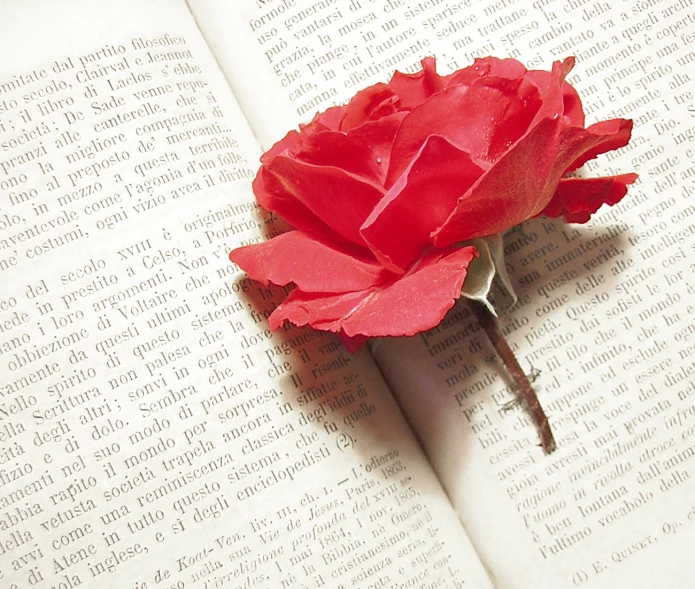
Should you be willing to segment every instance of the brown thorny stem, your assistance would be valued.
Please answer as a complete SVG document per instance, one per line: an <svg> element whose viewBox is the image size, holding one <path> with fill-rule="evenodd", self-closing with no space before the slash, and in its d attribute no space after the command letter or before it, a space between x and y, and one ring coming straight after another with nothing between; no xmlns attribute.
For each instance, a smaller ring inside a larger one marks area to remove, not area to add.
<svg viewBox="0 0 695 589"><path fill-rule="evenodd" d="M552 432L546 415L539 402L538 398L529 381L519 364L504 335L497 319L483 304L470 299L470 304L481 326L486 332L491 342L501 358L506 368L516 384L519 393L525 400L540 437L542 446L547 455L553 452L556 447Z"/></svg>

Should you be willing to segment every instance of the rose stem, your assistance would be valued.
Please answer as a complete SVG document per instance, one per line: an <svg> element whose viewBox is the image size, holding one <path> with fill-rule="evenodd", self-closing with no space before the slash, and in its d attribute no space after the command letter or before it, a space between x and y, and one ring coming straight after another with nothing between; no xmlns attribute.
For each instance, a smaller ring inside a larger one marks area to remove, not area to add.
<svg viewBox="0 0 695 589"><path fill-rule="evenodd" d="M500 356L505 366L515 382L520 393L526 402L540 437L542 446L547 455L553 452L556 447L552 432L546 415L539 402L538 398L529 381L519 364L500 327L498 319L481 303L471 300L470 304L481 326L486 332L489 339Z"/></svg>

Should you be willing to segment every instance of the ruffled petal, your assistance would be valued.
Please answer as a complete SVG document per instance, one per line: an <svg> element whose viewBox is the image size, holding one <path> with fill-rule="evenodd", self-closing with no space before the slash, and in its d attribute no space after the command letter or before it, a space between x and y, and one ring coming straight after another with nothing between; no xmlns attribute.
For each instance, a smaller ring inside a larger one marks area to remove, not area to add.
<svg viewBox="0 0 695 589"><path fill-rule="evenodd" d="M563 96L563 113L569 120L571 125L575 126L584 127L585 123L585 116L581 99L577 91L568 82L563 82L562 88Z"/></svg>
<svg viewBox="0 0 695 589"><path fill-rule="evenodd" d="M631 121L616 120L598 124L585 129L569 126L567 117L558 117L551 119L544 119L495 164L459 202L453 213L435 234L434 245L441 247L464 240L500 232L538 214L549 204L564 173L573 162L582 162L617 145L621 145L629 139ZM501 213L493 218L489 215L489 210L497 210Z"/></svg>
<svg viewBox="0 0 695 589"><path fill-rule="evenodd" d="M578 129L578 134L585 133L592 138L586 141L587 147L581 150L580 154L568 165L567 172L577 169L585 163L603 153L623 147L629 143L633 126L633 120L617 119L612 119L591 125L585 129Z"/></svg>
<svg viewBox="0 0 695 589"><path fill-rule="evenodd" d="M379 284L391 275L380 266L361 257L366 252L344 251L321 243L299 231L293 230L275 237L265 242L235 249L230 254L230 259L241 267L252 279L281 286L293 283L300 289L318 293L339 293L363 290Z"/></svg>
<svg viewBox="0 0 695 589"><path fill-rule="evenodd" d="M348 336L342 331L338 333L339 338L346 349L349 353L354 353L364 346L368 340L368 337L360 335L357 335L352 337Z"/></svg>
<svg viewBox="0 0 695 589"><path fill-rule="evenodd" d="M334 166L381 186L385 179L389 164L393 139L406 113L400 112L395 114L365 123L346 133L328 130L311 135L304 143L296 157L302 161L319 166Z"/></svg>
<svg viewBox="0 0 695 589"><path fill-rule="evenodd" d="M292 130L286 134L284 138L277 142L267 151L261 156L260 160L262 164L266 164L271 161L274 157L283 153L293 153L301 148L304 139L301 133L295 130Z"/></svg>
<svg viewBox="0 0 695 589"><path fill-rule="evenodd" d="M370 120L375 120L381 117L393 114L399 110L399 98L386 84L378 83L358 92L350 101L345 108L340 124L340 131L348 131Z"/></svg>
<svg viewBox="0 0 695 589"><path fill-rule="evenodd" d="M527 71L524 65L516 59L510 58L498 58L490 56L482 58L476 58L472 66L474 70L478 70L481 76L484 71L485 75L511 79L518 79L523 77Z"/></svg>
<svg viewBox="0 0 695 589"><path fill-rule="evenodd" d="M329 130L338 130L341 122L345 115L346 107L345 105L339 105L337 106L331 107L324 111L316 114L313 121L308 125L300 125L300 129L303 131L308 132L314 127L318 127Z"/></svg>
<svg viewBox="0 0 695 589"><path fill-rule="evenodd" d="M478 68L478 76L486 75L502 77L512 79L526 76L533 81L539 87L544 103L549 99L554 100L554 96L549 96L548 92L555 94L556 89L551 85L559 80L559 87L561 91L562 107L558 112L569 118L572 125L584 127L584 115L581 101L577 92L571 85L564 80L574 66L575 58L570 56L561 62L554 62L551 72L540 70L528 70L518 61L510 58L502 59L491 57L475 59L474 66L460 71L451 76L448 85L463 82L468 84L472 81L471 74L465 72L465 70ZM554 104L552 110L558 110ZM541 119L537 114L536 119Z"/></svg>
<svg viewBox="0 0 695 589"><path fill-rule="evenodd" d="M541 104L537 87L528 80L522 79L513 80L489 77L477 79L470 87L454 86L434 95L424 104L412 110L404 119L394 141L391 163L386 182L386 188L390 187L405 170L430 135L441 135L462 150L487 163L493 163L528 131L529 126Z"/></svg>
<svg viewBox="0 0 695 589"><path fill-rule="evenodd" d="M442 90L445 86L445 78L441 77L436 71L436 63L434 58L429 57L422 60L422 70L413 74L406 74L396 71L388 84L392 91L399 97L401 108L409 110L421 104L433 94Z"/></svg>
<svg viewBox="0 0 695 589"><path fill-rule="evenodd" d="M620 201L627 192L627 185L633 183L637 178L637 174L631 173L611 177L595 178L564 178L560 180L554 196L540 214L549 217L558 217L562 215L566 222L573 223L584 223L604 204L613 205Z"/></svg>
<svg viewBox="0 0 695 589"><path fill-rule="evenodd" d="M557 170L557 159L563 127L562 118L542 120L507 153L461 198L449 217L433 235L435 246L442 247L461 241L498 233L516 225L533 216L545 207L554 192L562 172Z"/></svg>
<svg viewBox="0 0 695 589"><path fill-rule="evenodd" d="M385 193L381 188L344 170L334 166L318 166L281 155L274 158L264 169L265 186L269 185L267 175L274 176L277 182L268 203L261 205L276 212L297 228L304 229L302 225L296 225L292 218L296 216L295 203L301 203L339 236L353 243L360 245L365 244L359 232L359 228Z"/></svg>
<svg viewBox="0 0 695 589"><path fill-rule="evenodd" d="M273 311L269 318L269 324L272 330L280 328L286 319L297 326L309 325L316 329L337 332L341 332L344 320L371 296L373 291L369 289L364 291L340 293L320 293L306 292L296 289Z"/></svg>
<svg viewBox="0 0 695 589"><path fill-rule="evenodd" d="M575 61L573 57L569 57L562 62L555 61L550 72L538 70L533 70L528 72L528 77L538 88L542 101L542 105L535 115L535 122L539 121L544 118L551 118L555 116L563 115L565 110L565 101L564 80L574 66Z"/></svg>
<svg viewBox="0 0 695 589"><path fill-rule="evenodd" d="M419 265L410 273L394 282L362 291L339 294L319 294L295 290L274 310L269 319L270 328L277 329L286 319L297 325L310 325L315 328L340 333L348 338L382 336L409 336L437 325L460 296L468 265L475 254L475 248L469 247L435 251L424 256Z"/></svg>
<svg viewBox="0 0 695 589"><path fill-rule="evenodd" d="M476 59L472 65L461 69L446 77L445 79L447 87L458 85L468 86L479 78L487 76L492 76L510 79L519 79L523 77L527 71L523 64L517 60L510 58L502 59L490 56Z"/></svg>
<svg viewBox="0 0 695 589"><path fill-rule="evenodd" d="M482 174L483 170L473 162L469 154L463 152L440 136L430 136L410 166L390 189L365 222L361 230L364 240L383 264L393 270L404 269L420 256L425 248L431 244L431 233L445 221L459 199Z"/></svg>
<svg viewBox="0 0 695 589"><path fill-rule="evenodd" d="M275 157L282 154L290 156L300 151L307 136L308 129L313 128L316 124L312 124L300 126L304 131L291 131L281 140L276 143L266 152L260 158L262 164L257 173L252 183L252 189L259 205L268 211L273 211L277 213L287 222L295 227L318 236L329 238L333 233L328 226L301 203L297 202L295 198L286 194L282 185L275 176L267 172L266 167Z"/></svg>
<svg viewBox="0 0 695 589"><path fill-rule="evenodd" d="M293 195L286 193L280 180L263 167L259 171L252 185L253 190L259 205L268 211L272 211L276 213L292 226L327 242L339 242L350 243L349 241L340 237L316 215L307 207L296 199Z"/></svg>

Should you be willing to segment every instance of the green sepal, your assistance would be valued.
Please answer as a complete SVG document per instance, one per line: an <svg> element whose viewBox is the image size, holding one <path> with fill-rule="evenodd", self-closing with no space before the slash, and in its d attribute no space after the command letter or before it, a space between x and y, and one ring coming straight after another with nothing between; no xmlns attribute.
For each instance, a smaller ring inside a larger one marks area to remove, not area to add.
<svg viewBox="0 0 695 589"><path fill-rule="evenodd" d="M495 277L497 277L499 285L513 301L509 307L516 303L517 299L505 267L502 235L495 234L489 237L474 239L464 245L473 245L478 250L479 256L473 259L469 266L468 270L462 289L462 296L483 303L493 315L498 316L488 297Z"/></svg>

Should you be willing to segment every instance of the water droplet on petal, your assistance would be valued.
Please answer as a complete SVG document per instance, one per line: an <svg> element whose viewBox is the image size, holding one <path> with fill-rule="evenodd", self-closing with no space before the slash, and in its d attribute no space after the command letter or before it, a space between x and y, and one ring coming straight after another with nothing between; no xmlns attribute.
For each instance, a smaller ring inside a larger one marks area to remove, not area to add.
<svg viewBox="0 0 695 589"><path fill-rule="evenodd" d="M381 156L377 156L376 159L377 163L380 164L382 160L382 157Z"/></svg>

